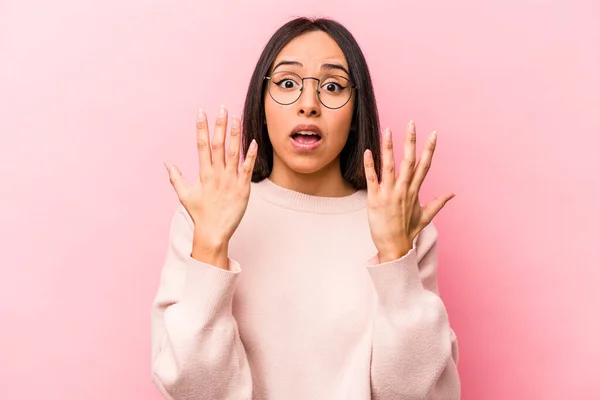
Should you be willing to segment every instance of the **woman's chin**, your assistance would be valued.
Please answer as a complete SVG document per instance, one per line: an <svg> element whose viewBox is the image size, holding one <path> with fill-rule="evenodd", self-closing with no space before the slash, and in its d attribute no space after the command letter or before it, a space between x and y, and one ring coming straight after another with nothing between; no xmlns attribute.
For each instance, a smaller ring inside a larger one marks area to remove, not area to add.
<svg viewBox="0 0 600 400"><path fill-rule="evenodd" d="M336 158L334 155L332 160L324 154L318 154L315 152L308 154L299 153L295 151L288 151L287 150L282 154L283 157L275 152L274 157L274 169L280 168L279 166L298 174L309 175L323 172L324 169L332 167L335 162Z"/></svg>
<svg viewBox="0 0 600 400"><path fill-rule="evenodd" d="M285 161L286 167L292 171L299 174L308 175L315 174L320 172L330 165L327 161L321 158L313 157L301 157L293 155L286 160Z"/></svg>

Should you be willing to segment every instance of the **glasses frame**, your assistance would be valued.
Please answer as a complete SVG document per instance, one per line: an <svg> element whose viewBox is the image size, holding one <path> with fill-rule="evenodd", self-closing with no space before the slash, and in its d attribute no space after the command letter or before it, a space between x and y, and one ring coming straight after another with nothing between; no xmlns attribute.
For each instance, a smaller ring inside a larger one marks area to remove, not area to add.
<svg viewBox="0 0 600 400"><path fill-rule="evenodd" d="M304 80L309 79L316 80L318 83L316 87L317 98L318 98L320 103L325 107L329 109L339 109L345 106L349 102L353 95L354 91L358 89L357 85L353 83L351 79L345 76L341 75L331 74L327 75L322 78L310 77L302 77L298 74L294 72L288 71L278 71L268 76L264 76L263 80L267 81L272 82L272 76L281 73L285 73L297 76L301 80L302 84L300 88L298 97L293 101L289 103L283 103L276 100L272 94L269 86L267 89L271 98L277 103L283 105L289 105L293 104L299 100L302 95L304 91L305 87ZM346 79L350 84L351 92L348 98L341 106L337 107L330 107L324 104L320 96L321 92L319 89L322 80L330 77L340 77Z"/></svg>

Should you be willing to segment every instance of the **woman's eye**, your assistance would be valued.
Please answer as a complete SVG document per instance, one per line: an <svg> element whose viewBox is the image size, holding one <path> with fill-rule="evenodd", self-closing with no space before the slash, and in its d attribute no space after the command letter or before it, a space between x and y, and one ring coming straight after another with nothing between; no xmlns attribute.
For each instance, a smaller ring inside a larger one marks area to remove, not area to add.
<svg viewBox="0 0 600 400"><path fill-rule="evenodd" d="M277 85L286 89L290 89L295 87L296 83L292 80L290 79L283 79L277 83Z"/></svg>
<svg viewBox="0 0 600 400"><path fill-rule="evenodd" d="M332 82L329 82L324 85L325 90L330 92L334 92L343 90L343 88L340 84Z"/></svg>

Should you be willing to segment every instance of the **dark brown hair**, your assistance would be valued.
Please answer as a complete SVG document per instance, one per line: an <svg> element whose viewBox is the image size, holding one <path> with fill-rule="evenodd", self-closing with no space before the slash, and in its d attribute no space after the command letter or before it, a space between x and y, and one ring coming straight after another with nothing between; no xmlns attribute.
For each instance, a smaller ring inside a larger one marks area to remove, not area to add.
<svg viewBox="0 0 600 400"><path fill-rule="evenodd" d="M364 172L363 154L367 148L372 151L377 174L381 177L380 148L380 130L378 114L371 78L365 58L358 44L350 32L342 25L334 20L323 18L314 19L303 17L293 20L280 27L273 35L263 49L250 80L245 101L242 122L242 142L243 154L246 154L253 138L258 143L258 153L252 177L253 182L261 181L270 175L273 165L273 148L269 140L267 128L264 122L264 103L265 77L268 73L276 57L285 45L298 36L311 31L322 31L330 35L340 47L348 63L351 81L356 85L353 118L348 139L340 154L341 171L343 178L357 190L366 190L366 180Z"/></svg>

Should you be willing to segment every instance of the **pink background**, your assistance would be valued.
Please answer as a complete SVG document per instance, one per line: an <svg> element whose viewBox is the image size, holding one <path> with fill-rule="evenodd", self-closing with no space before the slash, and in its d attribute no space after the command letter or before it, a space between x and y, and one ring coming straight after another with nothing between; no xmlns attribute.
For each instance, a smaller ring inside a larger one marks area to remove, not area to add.
<svg viewBox="0 0 600 400"><path fill-rule="evenodd" d="M543 399L599 399L600 337L600 253L599 159L597 147L600 143L600 6L594 1L483 1L393 2L307 1L292 7L281 2L61 0L52 1L4 0L0 2L0 172L2 177L0 219L1 258L0 301L0 397L15 399L160 399L150 381L149 314L166 248L169 222L177 203L161 160L177 162L189 179L196 171L194 117L197 106L206 108L212 121L221 102L239 111L253 65L267 39L279 25L296 15L323 15L339 19L356 35L372 68L384 126L391 126L398 141L408 119L416 120L420 143L434 127L439 130L439 146L422 195L425 201L450 189L459 194L436 219L441 237L440 286L459 340L464 400Z"/></svg>

